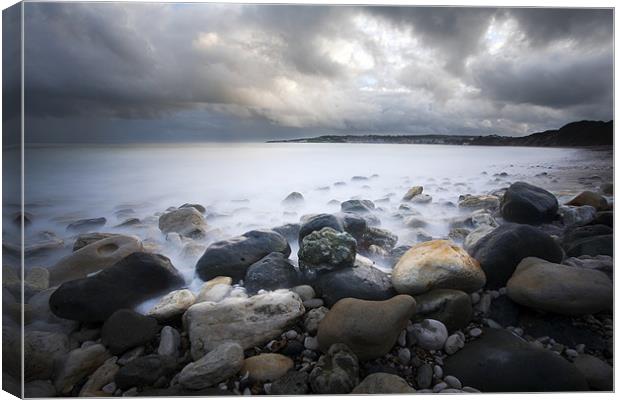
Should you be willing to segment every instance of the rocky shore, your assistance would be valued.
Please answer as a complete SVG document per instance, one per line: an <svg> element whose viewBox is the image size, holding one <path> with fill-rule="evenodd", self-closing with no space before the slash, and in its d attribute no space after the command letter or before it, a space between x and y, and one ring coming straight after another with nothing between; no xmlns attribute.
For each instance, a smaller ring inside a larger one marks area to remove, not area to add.
<svg viewBox="0 0 620 400"><path fill-rule="evenodd" d="M412 232L416 243L403 245L398 236L381 226L386 215L379 200L351 199L340 203L340 212L303 215L297 223L252 230L235 237L220 238L208 221L215 216L201 204L181 204L144 219L133 218L130 211L119 210L124 225L142 232L154 229L169 242L178 244L180 256L196 259L195 272L200 287L192 286L157 244L144 237L107 232L105 218L72 221L66 229L74 234L73 252L49 267L29 267L24 280L25 322L24 352L25 392L26 397L82 396L181 396L496 392L613 391L613 185L604 183L561 204L555 194L525 182L516 182L488 193L462 195L455 203L463 215L449 220L450 232L445 238L425 234L425 208L434 201L419 184L399 195L397 219ZM3 361L5 382L19 384L12 372L20 369L20 280L15 266L3 266ZM62 246L51 233L29 252L48 251ZM292 211L305 197L296 191L283 199L282 207ZM154 301L147 312L137 312L149 299Z"/></svg>

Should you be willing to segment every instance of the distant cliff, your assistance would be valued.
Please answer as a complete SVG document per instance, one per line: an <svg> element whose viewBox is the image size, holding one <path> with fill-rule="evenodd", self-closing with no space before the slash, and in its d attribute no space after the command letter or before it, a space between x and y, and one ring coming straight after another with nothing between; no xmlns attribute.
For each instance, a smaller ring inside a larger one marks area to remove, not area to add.
<svg viewBox="0 0 620 400"><path fill-rule="evenodd" d="M407 144L440 144L463 145L512 146L562 147L603 146L613 145L613 120L608 122L598 121L581 121L569 123L557 130L549 130L522 137L510 137L494 135L484 136L450 135L328 135L310 138L268 141L272 143L280 143L284 142L295 143L384 143Z"/></svg>

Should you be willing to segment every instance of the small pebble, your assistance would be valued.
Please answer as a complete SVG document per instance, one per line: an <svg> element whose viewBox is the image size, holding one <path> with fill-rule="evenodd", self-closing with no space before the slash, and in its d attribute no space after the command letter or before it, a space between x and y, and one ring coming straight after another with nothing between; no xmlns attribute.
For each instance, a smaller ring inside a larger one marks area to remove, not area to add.
<svg viewBox="0 0 620 400"><path fill-rule="evenodd" d="M571 358L577 358L579 354L576 350L572 349L566 349L565 352L566 355Z"/></svg>
<svg viewBox="0 0 620 400"><path fill-rule="evenodd" d="M324 304L323 300L319 298L315 298L305 301L303 301L303 305L306 310L306 311L312 309L318 308L323 306Z"/></svg>
<svg viewBox="0 0 620 400"><path fill-rule="evenodd" d="M507 288L505 287L503 287L498 290L498 291L500 295L506 295L507 291Z"/></svg>
<svg viewBox="0 0 620 400"><path fill-rule="evenodd" d="M448 384L451 387L455 389L461 389L462 387L462 385L460 381L455 377L451 375L449 375L444 378L444 382Z"/></svg>
<svg viewBox="0 0 620 400"><path fill-rule="evenodd" d="M319 349L319 345L318 340L316 337L310 337L310 336L305 338L304 343L305 348L311 350L317 350Z"/></svg>
<svg viewBox="0 0 620 400"><path fill-rule="evenodd" d="M406 347L407 341L407 330L403 330L400 334L398 338L398 343L400 347Z"/></svg>
<svg viewBox="0 0 620 400"><path fill-rule="evenodd" d="M474 328L469 331L469 335L473 337L478 337L482 335L482 330L479 328Z"/></svg>
<svg viewBox="0 0 620 400"><path fill-rule="evenodd" d="M401 364L406 365L408 365L411 359L411 353L409 349L407 348L401 348L398 352L398 358Z"/></svg>
<svg viewBox="0 0 620 400"><path fill-rule="evenodd" d="M490 290L490 295L492 299L496 299L497 298L501 295L500 294L498 291L494 290L492 290L491 292Z"/></svg>
<svg viewBox="0 0 620 400"><path fill-rule="evenodd" d="M285 333L285 337L289 339L295 339L297 336L298 335L296 331L294 330L290 330Z"/></svg>
<svg viewBox="0 0 620 400"><path fill-rule="evenodd" d="M440 382L433 387L432 391L435 393L437 393L448 388L448 384L444 382Z"/></svg>
<svg viewBox="0 0 620 400"><path fill-rule="evenodd" d="M440 365L435 365L433 368L433 374L435 378L441 379L443 376L443 370Z"/></svg>
<svg viewBox="0 0 620 400"><path fill-rule="evenodd" d="M114 394L115 390L116 392L117 387L115 382L110 382L101 388L102 392L109 394Z"/></svg>
<svg viewBox="0 0 620 400"><path fill-rule="evenodd" d="M586 348L585 344L578 344L575 349L578 353L583 354L585 351L585 346Z"/></svg>
<svg viewBox="0 0 620 400"><path fill-rule="evenodd" d="M514 333L515 333L520 336L523 336L524 332L522 328L521 328L518 327L514 329Z"/></svg>

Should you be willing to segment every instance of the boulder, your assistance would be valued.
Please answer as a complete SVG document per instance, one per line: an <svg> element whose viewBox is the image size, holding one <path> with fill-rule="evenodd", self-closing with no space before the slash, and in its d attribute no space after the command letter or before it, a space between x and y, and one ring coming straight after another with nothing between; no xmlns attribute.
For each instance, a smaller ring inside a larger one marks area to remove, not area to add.
<svg viewBox="0 0 620 400"><path fill-rule="evenodd" d="M417 308L415 319L431 319L440 321L445 325L449 332L464 328L468 325L473 316L473 309L470 296L466 293L462 291L450 289L435 289L415 297Z"/></svg>
<svg viewBox="0 0 620 400"><path fill-rule="evenodd" d="M423 193L423 186L412 186L403 197L402 200L407 201L409 201L414 197Z"/></svg>
<svg viewBox="0 0 620 400"><path fill-rule="evenodd" d="M591 191L584 191L579 194L568 202L565 204L571 206L583 206L587 205L595 208L599 211L607 210L609 207L607 200L601 195Z"/></svg>
<svg viewBox="0 0 620 400"><path fill-rule="evenodd" d="M602 360L588 354L581 354L574 360L574 364L584 376L590 388L594 390L609 391L613 391L613 367Z"/></svg>
<svg viewBox="0 0 620 400"><path fill-rule="evenodd" d="M327 227L331 228L338 232L345 232L342 219L332 214L313 214L302 217L298 237L298 243L302 243L304 237L315 231L319 231L324 228Z"/></svg>
<svg viewBox="0 0 620 400"><path fill-rule="evenodd" d="M63 361L59 363L59 366L54 375L54 384L58 393L65 395L69 394L78 383L98 369L110 356L103 345L99 344L94 344L90 346L79 348L73 350L67 354Z"/></svg>
<svg viewBox="0 0 620 400"><path fill-rule="evenodd" d="M141 388L147 386L151 386L158 380L164 378L169 378L177 369L176 361L172 357L162 356L155 354L139 357L122 366L116 375L114 381L119 389L126 390L134 387Z"/></svg>
<svg viewBox="0 0 620 400"><path fill-rule="evenodd" d="M443 288L461 290L467 292L473 292L483 287L485 283L485 275L477 261L471 257L461 248L446 240L434 240L415 245L402 256L392 271L392 282L397 292L414 295L421 294L430 290Z"/></svg>
<svg viewBox="0 0 620 400"><path fill-rule="evenodd" d="M501 202L501 215L507 221L535 225L553 221L556 217L558 210L558 202L556 197L551 193L543 189L524 182L516 182L511 185L505 193Z"/></svg>
<svg viewBox="0 0 620 400"><path fill-rule="evenodd" d="M376 268L370 266L356 265L352 267L342 268L321 275L314 284L318 294L324 300L328 307L330 307L342 298L348 297L365 300L386 300L391 298L397 294L394 289L389 275Z"/></svg>
<svg viewBox="0 0 620 400"><path fill-rule="evenodd" d="M80 248L56 263L50 270L50 286L56 286L65 282L86 277L90 274L112 266L124 258L135 252L139 252L143 250L142 242L137 238L133 236L116 235L103 239L99 240Z"/></svg>
<svg viewBox="0 0 620 400"><path fill-rule="evenodd" d="M459 196L458 204L459 208L463 209L472 210L494 210L499 208L500 204L500 200L497 196L491 195L474 195L467 194Z"/></svg>
<svg viewBox="0 0 620 400"><path fill-rule="evenodd" d="M195 303L196 299L195 295L189 289L182 289L173 291L164 296L148 313L147 315L152 317L162 322L169 321L182 315L189 307Z"/></svg>
<svg viewBox="0 0 620 400"><path fill-rule="evenodd" d="M235 375L242 367L244 363L244 357L243 350L240 345L234 342L226 342L219 345L196 361L192 362L185 366L178 376L178 381L181 386L187 389L203 389L217 384Z"/></svg>
<svg viewBox="0 0 620 400"><path fill-rule="evenodd" d="M338 268L351 267L355 260L357 242L349 233L339 232L326 226L319 231L315 231L305 236L300 245L300 248L298 253L300 270L310 273L317 273L334 270Z"/></svg>
<svg viewBox="0 0 620 400"><path fill-rule="evenodd" d="M249 293L253 294L262 289L267 290L273 290L283 288L290 288L296 286L299 282L298 272L292 262L285 256L281 253L277 252L273 252L248 267L245 275L244 286Z"/></svg>
<svg viewBox="0 0 620 400"><path fill-rule="evenodd" d="M51 311L58 317L86 322L104 321L117 310L125 308L132 308L145 300L178 287L184 284L184 279L174 267L168 258L161 255L141 252L135 252L124 258L112 266L105 269L93 276L63 283L50 297L49 303Z"/></svg>
<svg viewBox="0 0 620 400"><path fill-rule="evenodd" d="M215 242L208 247L203 255L198 261L196 265L196 272L200 279L206 281L218 276L229 276L235 281L243 279L249 266L271 253L278 252L284 254L287 258L290 254L290 246L284 237L274 231L266 230L254 230L244 233L243 235L226 240Z"/></svg>
<svg viewBox="0 0 620 400"><path fill-rule="evenodd" d="M160 216L158 224L160 230L165 233L175 232L183 236L194 238L199 238L204 237L207 224L201 212L193 207L186 207L167 212Z"/></svg>
<svg viewBox="0 0 620 400"><path fill-rule="evenodd" d="M405 295L398 295L388 300L380 301L370 301L351 298L346 298L337 302L320 322L317 336L321 350L326 351L335 343L344 343L363 361L378 358L389 352L409 320L415 312L416 306L415 300L411 296Z"/></svg>
<svg viewBox="0 0 620 400"><path fill-rule="evenodd" d="M160 329L156 319L142 315L132 310L126 309L122 309L115 312L107 319L103 325L101 333L102 342L110 351L114 355L119 355L132 348L148 343L154 339Z"/></svg>
<svg viewBox="0 0 620 400"><path fill-rule="evenodd" d="M347 394L351 392L359 382L359 370L358 359L354 353L344 344L340 343L335 343L329 347L325 354L320 357L310 374L309 378L311 387L314 394Z"/></svg>
<svg viewBox="0 0 620 400"><path fill-rule="evenodd" d="M552 262L561 262L563 255L562 249L549 235L531 226L514 224L504 224L497 228L477 242L469 251L470 255L478 261L486 276L486 288L495 289L503 287L511 276L519 262L525 257L537 257Z"/></svg>
<svg viewBox="0 0 620 400"><path fill-rule="evenodd" d="M367 215L365 216L352 213L345 213L341 212L335 214L342 222L344 229L344 231L350 234L357 239L361 238L368 228L369 224L375 224L374 220Z"/></svg>
<svg viewBox="0 0 620 400"><path fill-rule="evenodd" d="M386 373L374 373L369 375L357 386L353 390L350 394L394 394L415 393L416 391L402 378L397 375Z"/></svg>
<svg viewBox="0 0 620 400"><path fill-rule="evenodd" d="M105 225L107 221L106 218L100 217L101 218L86 219L82 219L74 222L68 225L67 228L68 231L77 232L84 232L99 228Z"/></svg>
<svg viewBox="0 0 620 400"><path fill-rule="evenodd" d="M248 378L252 381L259 382L273 381L285 375L290 370L294 368L294 361L290 358L280 354L274 353L265 353L250 357L243 362L243 366L241 370L242 375L248 374Z"/></svg>
<svg viewBox="0 0 620 400"><path fill-rule="evenodd" d="M539 392L587 390L588 386L583 376L576 367L554 352L537 348L506 330L488 328L484 330L481 337L469 343L462 349L444 360L444 373L458 377L463 385L473 387L483 392Z"/></svg>
<svg viewBox="0 0 620 400"><path fill-rule="evenodd" d="M220 344L229 341L236 341L245 349L262 344L280 335L286 327L296 322L305 312L302 302L298 295L288 290L282 289L248 298L229 298L219 303L205 302L195 304L187 310L184 318L191 346L192 357L196 360Z"/></svg>
<svg viewBox="0 0 620 400"><path fill-rule="evenodd" d="M613 309L613 283L603 272L582 268L552 263L533 257L528 257L521 261L507 284L507 294L514 301L519 304L536 309L568 315L592 314Z"/></svg>

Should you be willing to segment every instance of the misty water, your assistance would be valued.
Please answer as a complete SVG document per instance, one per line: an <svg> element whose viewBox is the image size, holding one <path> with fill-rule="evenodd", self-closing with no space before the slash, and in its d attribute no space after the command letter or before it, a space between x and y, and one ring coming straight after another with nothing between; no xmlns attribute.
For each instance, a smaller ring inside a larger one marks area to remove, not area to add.
<svg viewBox="0 0 620 400"><path fill-rule="evenodd" d="M303 214L339 211L340 206L331 200L368 199L376 202L382 226L399 236L399 245L416 243L416 230L408 227L397 216L403 195L411 186L422 185L425 193L433 197L432 203L412 205L429 224L423 230L435 238L445 238L448 233L448 220L462 213L457 206L459 195L490 193L520 179L542 187L565 199L582 189L596 190L601 183L612 181L613 169L611 150L423 145L357 144L236 144L187 144L100 146L29 146L25 152L25 210L34 217L25 232L26 244L36 243L42 231L50 231L64 240L65 248L28 258L25 265L51 267L60 258L70 253L76 234L66 231L67 224L82 218L106 217L108 223L98 231L135 234L159 252L169 257L194 289L201 283L194 276L194 266L199 256L181 257L182 244L168 240L158 229L158 216L168 208L186 203L198 203L207 207L206 218L211 233L200 244L204 245L255 229L268 228L299 221ZM15 229L6 218L18 209L19 200L5 192L5 198L14 204L5 209L4 231ZM303 193L304 204L294 207L282 205L282 200L293 191ZM114 228L130 216L142 219L142 227ZM296 259L297 244L292 242L291 258Z"/></svg>

